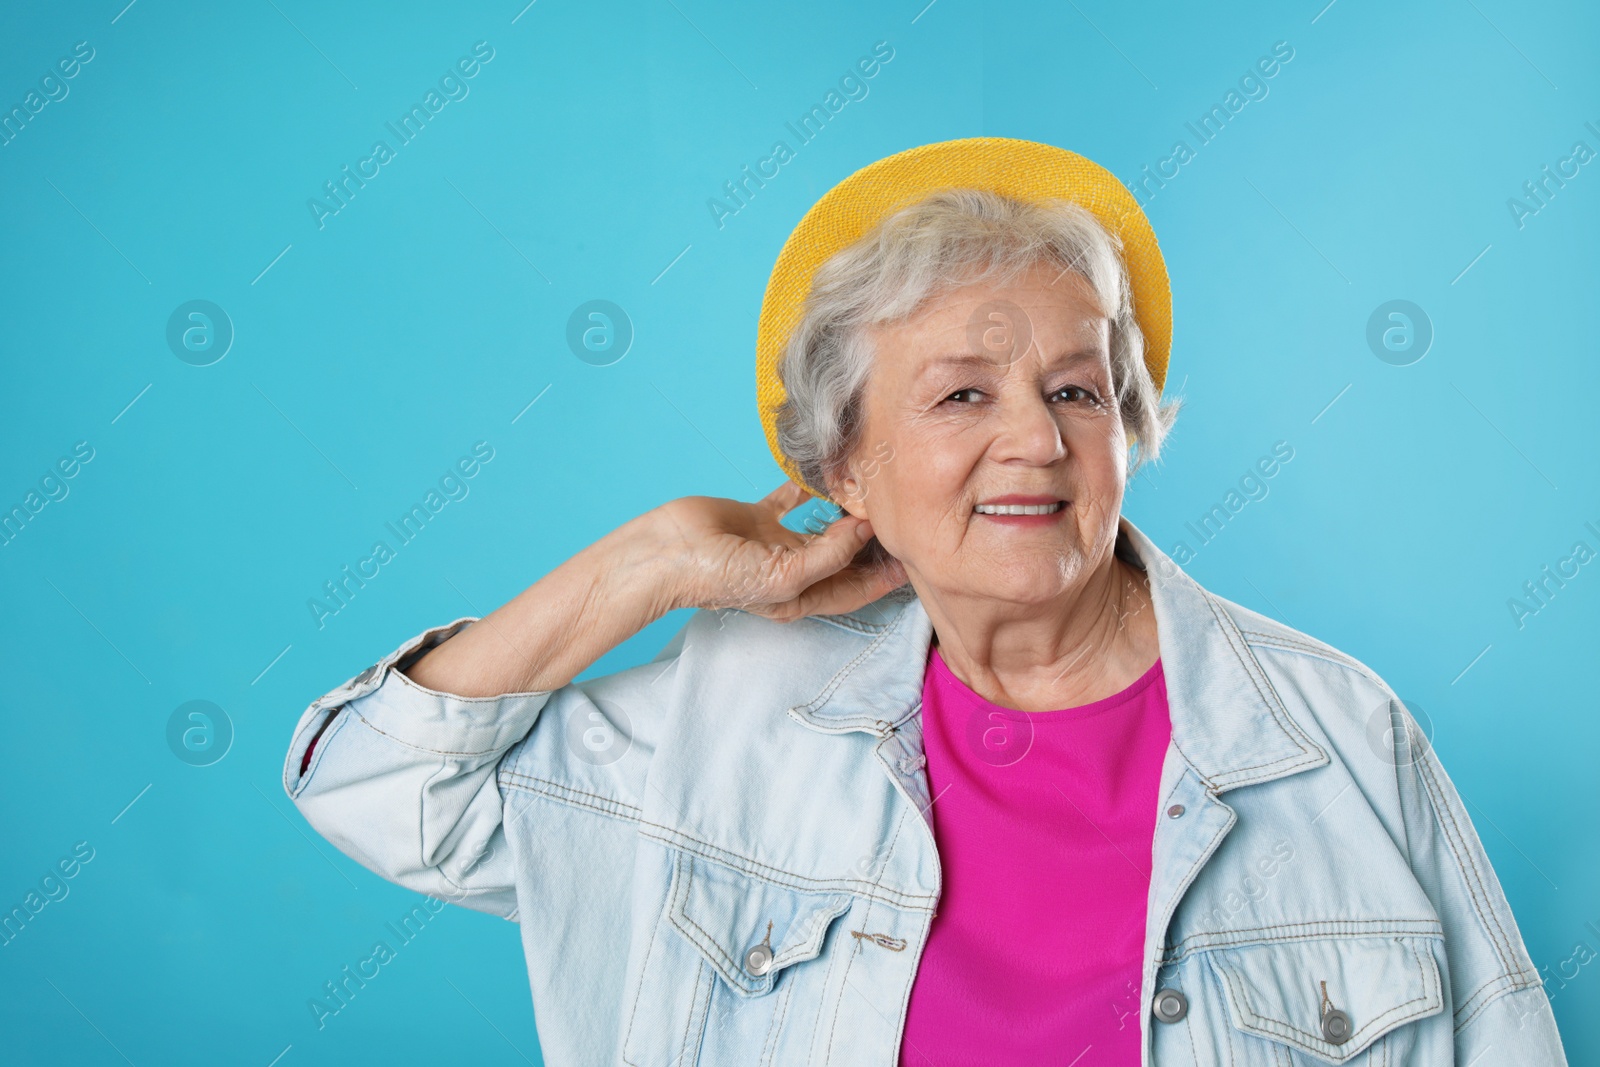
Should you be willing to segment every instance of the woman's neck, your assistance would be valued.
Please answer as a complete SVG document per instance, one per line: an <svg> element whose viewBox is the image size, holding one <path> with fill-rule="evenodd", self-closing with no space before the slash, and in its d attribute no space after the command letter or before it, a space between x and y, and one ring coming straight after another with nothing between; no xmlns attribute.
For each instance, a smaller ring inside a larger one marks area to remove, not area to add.
<svg viewBox="0 0 1600 1067"><path fill-rule="evenodd" d="M1080 706L1121 692L1149 670L1159 656L1159 645L1147 574L1110 554L1080 586L1040 604L1014 605L989 599L953 598L938 592L921 597L935 629L934 641L946 665L968 687L999 706L1035 712Z"/></svg>

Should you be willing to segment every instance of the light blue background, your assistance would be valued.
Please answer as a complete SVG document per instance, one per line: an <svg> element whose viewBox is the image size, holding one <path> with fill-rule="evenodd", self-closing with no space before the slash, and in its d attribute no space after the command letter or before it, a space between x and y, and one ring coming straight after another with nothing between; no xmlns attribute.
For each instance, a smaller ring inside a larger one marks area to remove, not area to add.
<svg viewBox="0 0 1600 1067"><path fill-rule="evenodd" d="M5 733L0 908L10 910L80 840L96 855L0 954L0 1025L7 1063L59 1064L538 1063L537 1036L515 929L488 916L447 908L320 1031L306 1003L420 899L350 862L305 826L279 785L290 729L304 706L425 627L494 608L605 531L672 497L697 493L754 500L782 480L755 418L752 359L758 303L781 242L813 200L860 165L917 144L981 134L1034 138L1080 151L1131 183L1280 40L1295 56L1147 207L1172 273L1176 322L1169 390L1188 400L1163 466L1131 487L1126 512L1167 550L1278 440L1295 457L1187 568L1204 586L1348 650L1425 712L1541 967L1574 1065L1600 1059L1600 966L1575 963L1575 946L1600 952L1600 853L1594 797L1600 564L1589 564L1519 630L1506 602L1581 540L1600 550L1595 418L1600 164L1590 163L1519 229L1506 202L1581 139L1600 151L1600 17L1590 5L1475 0L1383 6L1362 0L1230 6L936 2L756 6L707 0L369 5L263 0L234 5L108 2L8 7L0 19L0 104L9 111L81 39L96 56L0 153L0 337L6 417L0 423L0 508L10 509L81 439L96 455L0 554ZM480 39L495 58L323 229L305 206ZM481 439L496 458L320 630L306 604ZM880 39L895 58L720 230L706 202L777 139ZM577 359L564 341L568 314L591 298L624 307L637 333L627 357L601 368ZM1391 298L1419 303L1436 331L1426 358L1403 368L1378 360L1364 340L1369 313ZM224 307L237 334L224 360L195 368L167 349L167 317L193 298ZM224 707L237 735L220 763L186 766L165 741L172 710L198 698ZM665 618L591 669L609 673L651 656L683 619Z"/></svg>

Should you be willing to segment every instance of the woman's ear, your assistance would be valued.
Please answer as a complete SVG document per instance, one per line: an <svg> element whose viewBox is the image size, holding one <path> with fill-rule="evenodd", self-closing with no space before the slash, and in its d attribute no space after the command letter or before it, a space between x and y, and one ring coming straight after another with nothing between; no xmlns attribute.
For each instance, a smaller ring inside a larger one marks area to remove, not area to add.
<svg viewBox="0 0 1600 1067"><path fill-rule="evenodd" d="M830 499L842 509L845 513L857 518L868 518L864 505L865 501L861 483L854 475L852 467L847 460L845 465L825 475L826 488Z"/></svg>
<svg viewBox="0 0 1600 1067"><path fill-rule="evenodd" d="M846 513L858 519L866 519L870 517L866 508L866 498L859 480L849 474L842 478L829 480L830 498Z"/></svg>

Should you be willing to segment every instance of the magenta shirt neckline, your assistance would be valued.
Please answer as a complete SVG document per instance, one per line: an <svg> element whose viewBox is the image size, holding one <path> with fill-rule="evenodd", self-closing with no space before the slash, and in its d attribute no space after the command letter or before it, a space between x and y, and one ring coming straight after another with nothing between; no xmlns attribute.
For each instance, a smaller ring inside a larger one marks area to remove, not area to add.
<svg viewBox="0 0 1600 1067"><path fill-rule="evenodd" d="M1138 700L1144 691L1163 676L1162 661L1159 655L1155 661L1137 680L1118 692L1095 701L1074 707L1037 712L1030 712L1010 708L994 703L972 689L954 674L940 654L937 646L930 646L930 659L936 679L943 687L956 687L965 701L983 707L988 713L1000 715L1013 721L1054 721L1086 718L1115 709Z"/></svg>

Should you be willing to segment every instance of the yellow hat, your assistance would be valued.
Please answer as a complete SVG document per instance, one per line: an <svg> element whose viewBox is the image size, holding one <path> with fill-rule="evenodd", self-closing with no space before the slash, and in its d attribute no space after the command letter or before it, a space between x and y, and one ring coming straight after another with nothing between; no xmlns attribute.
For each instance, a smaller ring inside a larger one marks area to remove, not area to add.
<svg viewBox="0 0 1600 1067"><path fill-rule="evenodd" d="M1129 190L1105 168L1071 151L1038 142L998 137L976 137L930 144L899 152L862 168L833 187L805 215L786 242L774 266L764 298L758 329L756 374L759 409L770 450L790 479L806 487L797 467L779 450L775 414L787 395L776 368L791 333L800 320L815 271L834 254L852 244L896 210L944 187L981 188L1019 200L1066 199L1089 209L1110 232L1120 238L1132 288L1135 314L1144 338L1146 364L1159 392L1164 384L1171 340L1171 295L1167 271L1151 225Z"/></svg>

